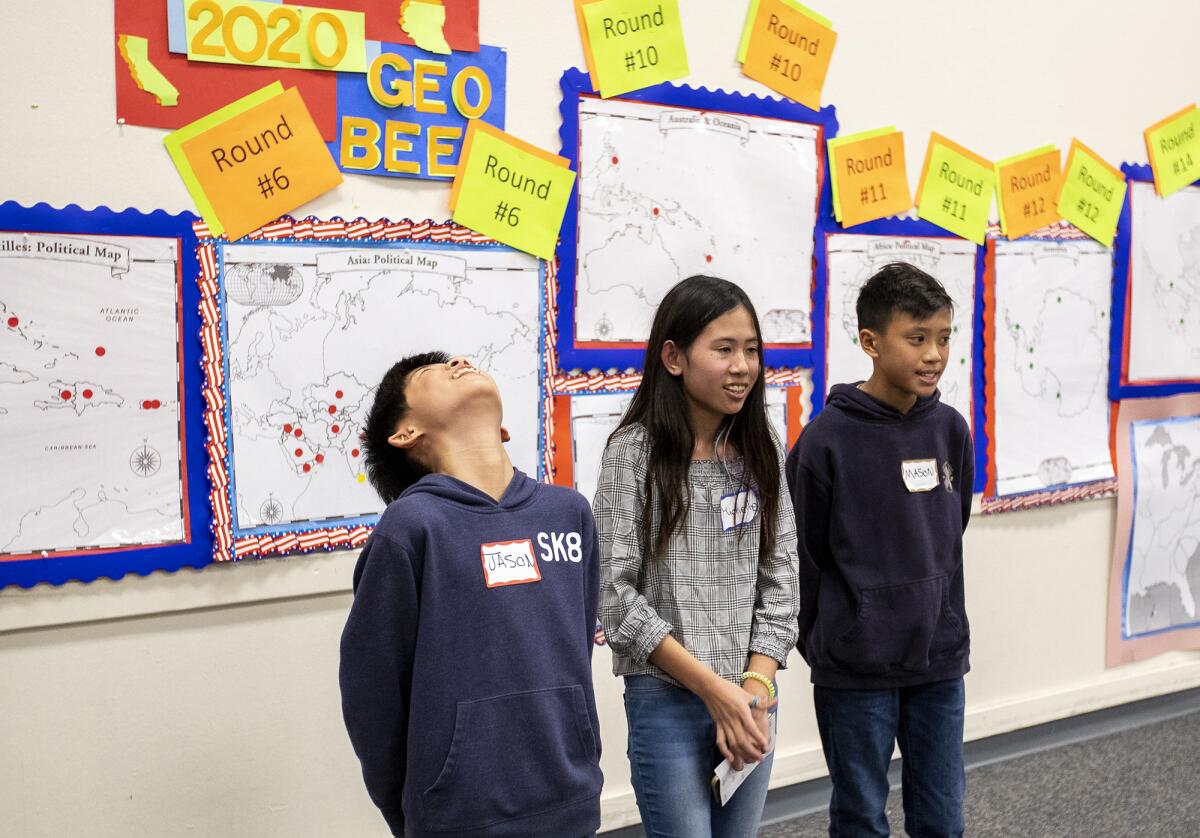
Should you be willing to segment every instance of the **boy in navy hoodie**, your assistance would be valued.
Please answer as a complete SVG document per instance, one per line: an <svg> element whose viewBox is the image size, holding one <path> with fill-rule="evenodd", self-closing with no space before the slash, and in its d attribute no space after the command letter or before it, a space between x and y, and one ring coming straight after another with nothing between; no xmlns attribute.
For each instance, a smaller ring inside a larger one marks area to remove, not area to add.
<svg viewBox="0 0 1200 838"><path fill-rule="evenodd" d="M969 634L964 602L962 536L969 519L974 478L973 444L967 423L956 410L940 402L937 384L946 365L952 330L952 301L939 282L914 266L898 263L885 266L863 286L857 304L860 344L874 365L868 381L833 386L824 410L806 427L787 459L787 475L799 531L801 605L798 649L810 666L819 731L832 782L830 836L887 836L888 766L897 740L902 754L902 795L907 833L914 838L962 835L964 675L968 671Z"/></svg>
<svg viewBox="0 0 1200 838"><path fill-rule="evenodd" d="M388 506L363 549L354 573L354 601L341 640L340 680L344 720L369 792L395 836L453 838L500 836L583 838L599 828L600 743L590 664L598 595L599 568L596 531L588 502L573 490L540 484L513 468L505 452L499 393L493 380L464 359L430 352L401 360L384 376L365 425L364 446L368 477Z"/></svg>

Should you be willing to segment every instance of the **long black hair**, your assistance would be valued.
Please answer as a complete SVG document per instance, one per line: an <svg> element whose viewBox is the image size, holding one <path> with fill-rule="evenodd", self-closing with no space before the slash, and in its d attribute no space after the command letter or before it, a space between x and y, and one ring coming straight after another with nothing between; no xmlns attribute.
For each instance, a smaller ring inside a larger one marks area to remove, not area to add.
<svg viewBox="0 0 1200 838"><path fill-rule="evenodd" d="M681 378L671 374L662 363L663 346L669 340L685 353L711 321L739 307L748 310L761 348L762 332L753 304L741 287L722 279L699 275L678 282L663 299L656 312L646 350L642 382L614 434L628 426L640 423L644 427L649 445L640 540L652 557L662 557L673 534L680 528L690 508L690 493L685 488L695 441L688 401ZM764 559L774 551L777 535L777 515L780 491L779 460L766 415L764 369L762 364L739 413L725 418L720 428L743 458L742 488L754 487L758 492L761 523L759 557ZM651 533L652 513L657 503L662 512L657 533Z"/></svg>

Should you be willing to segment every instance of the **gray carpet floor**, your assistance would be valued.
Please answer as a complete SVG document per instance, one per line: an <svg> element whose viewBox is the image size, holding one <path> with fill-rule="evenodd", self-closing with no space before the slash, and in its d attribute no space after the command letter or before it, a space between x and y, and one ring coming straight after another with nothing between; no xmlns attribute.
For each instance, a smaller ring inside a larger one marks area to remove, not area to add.
<svg viewBox="0 0 1200 838"><path fill-rule="evenodd" d="M1083 742L1063 746L970 770L965 805L966 835L993 838L1200 838L1200 711L1158 723ZM827 834L828 814L821 812L763 827L758 838L824 838ZM888 813L893 835L905 836L899 791L894 789L889 799Z"/></svg>

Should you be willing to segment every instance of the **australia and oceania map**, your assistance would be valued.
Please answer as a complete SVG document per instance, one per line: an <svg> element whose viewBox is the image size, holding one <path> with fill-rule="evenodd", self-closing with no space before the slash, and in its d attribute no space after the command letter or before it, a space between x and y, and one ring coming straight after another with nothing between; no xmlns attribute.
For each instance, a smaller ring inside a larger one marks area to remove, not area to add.
<svg viewBox="0 0 1200 838"><path fill-rule="evenodd" d="M0 559L182 542L186 536L181 434L178 242L167 238L0 232L0 447L7 479L0 481Z"/></svg>
<svg viewBox="0 0 1200 838"><path fill-rule="evenodd" d="M1200 625L1200 439L1200 416L1183 416L1174 419L1137 421L1129 425L1136 473L1132 529L1126 574L1124 636L1130 637L1168 629Z"/></svg>
<svg viewBox="0 0 1200 838"><path fill-rule="evenodd" d="M390 366L406 355L434 350L465 356L497 380L512 441L507 446L514 465L535 478L538 461L541 352L539 343L540 269L537 259L505 248L475 247L467 249L317 243L224 245L220 249L224 304L224 331L236 533L315 526L377 515L384 506L366 479L360 435L378 383Z"/></svg>
<svg viewBox="0 0 1200 838"><path fill-rule="evenodd" d="M577 342L642 343L647 339L654 312L667 290L692 274L710 274L739 284L755 303L767 344L802 344L811 341L812 251L818 189L817 127L783 120L677 108L622 100L582 97L579 106L580 127L575 336Z"/></svg>
<svg viewBox="0 0 1200 838"><path fill-rule="evenodd" d="M1107 391L1112 273L1112 250L1092 241L1021 240L995 242L994 383L994 447L997 495L1007 495L1113 478L1109 440L1109 405Z"/></svg>

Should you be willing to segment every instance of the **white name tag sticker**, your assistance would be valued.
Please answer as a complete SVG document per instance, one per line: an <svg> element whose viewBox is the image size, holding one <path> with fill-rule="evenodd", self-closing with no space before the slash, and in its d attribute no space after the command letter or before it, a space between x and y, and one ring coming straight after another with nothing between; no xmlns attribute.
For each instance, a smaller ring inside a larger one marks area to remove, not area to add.
<svg viewBox="0 0 1200 838"><path fill-rule="evenodd" d="M937 470L937 462L935 458L918 460L906 460L901 462L902 478L905 486L910 493L931 491L939 485L939 480Z"/></svg>
<svg viewBox="0 0 1200 838"><path fill-rule="evenodd" d="M493 588L512 585L533 583L541 580L540 570L530 538L519 540L481 544L481 560L485 575L486 587Z"/></svg>
<svg viewBox="0 0 1200 838"><path fill-rule="evenodd" d="M723 532L729 532L753 522L758 515L759 503L756 493L750 488L739 492L727 494L721 497L720 504Z"/></svg>

